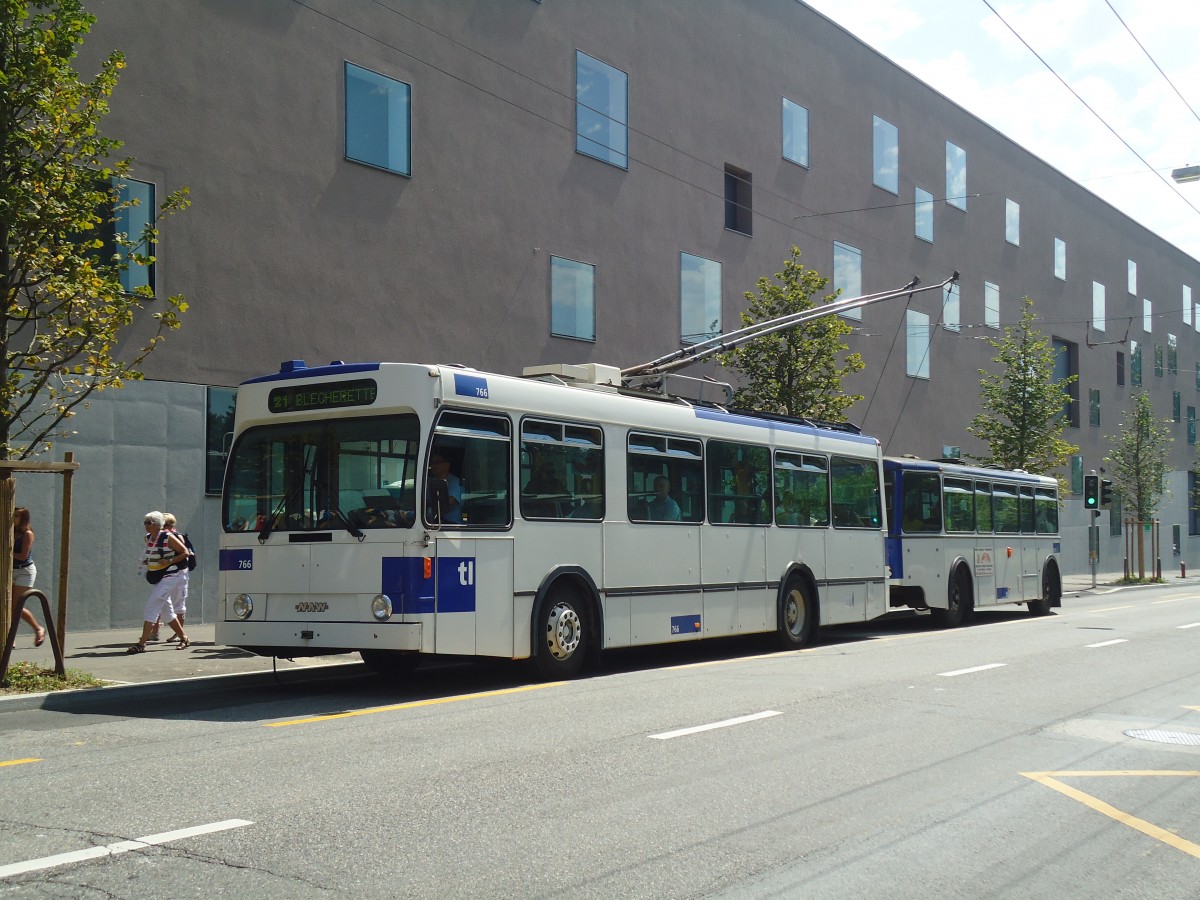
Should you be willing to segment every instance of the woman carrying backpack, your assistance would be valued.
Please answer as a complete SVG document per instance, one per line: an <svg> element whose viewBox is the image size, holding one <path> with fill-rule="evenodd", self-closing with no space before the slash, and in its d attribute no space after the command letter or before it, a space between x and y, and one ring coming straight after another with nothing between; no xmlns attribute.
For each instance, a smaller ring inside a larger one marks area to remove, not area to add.
<svg viewBox="0 0 1200 900"><path fill-rule="evenodd" d="M165 518L162 512L153 511L146 514L144 521L148 538L146 553L146 576L152 587L144 611L142 632L139 642L131 646L127 652L133 654L144 652L158 619L165 619L179 641L179 649L187 648L190 642L174 609L171 599L175 589L174 579L179 578L181 571L186 573L189 554L186 546L178 536L164 530Z"/></svg>

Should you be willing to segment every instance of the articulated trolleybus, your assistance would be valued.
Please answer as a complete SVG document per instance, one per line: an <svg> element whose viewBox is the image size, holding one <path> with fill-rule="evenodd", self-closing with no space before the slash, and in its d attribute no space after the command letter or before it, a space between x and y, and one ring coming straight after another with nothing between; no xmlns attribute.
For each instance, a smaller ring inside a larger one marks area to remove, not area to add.
<svg viewBox="0 0 1200 900"><path fill-rule="evenodd" d="M519 378L442 365L338 362L310 368L296 361L241 386L224 490L217 642L262 654L287 657L357 651L369 666L387 674L407 671L426 653L532 659L543 677L569 677L604 649L772 631L785 649L813 640L818 625L868 620L888 612L879 442L853 428L729 410L729 386L670 373L698 357L698 346L625 371L600 365L534 367ZM904 288L825 305L823 315L914 291L915 281ZM708 344L719 350L734 345L729 334ZM817 317L799 313L779 328ZM742 331L757 337L766 323Z"/></svg>
<svg viewBox="0 0 1200 900"><path fill-rule="evenodd" d="M1061 604L1060 539L1058 525L1058 485L1055 479L1023 472L967 466L951 462L885 457L884 462L891 605L930 610L943 625L955 627L971 616L975 608L1024 603L1034 615L1045 615Z"/></svg>

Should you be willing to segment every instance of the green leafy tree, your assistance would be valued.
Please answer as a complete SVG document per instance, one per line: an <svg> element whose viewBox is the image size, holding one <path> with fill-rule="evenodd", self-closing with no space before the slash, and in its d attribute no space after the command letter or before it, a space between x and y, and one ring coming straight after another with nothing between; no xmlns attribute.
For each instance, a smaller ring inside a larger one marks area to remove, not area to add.
<svg viewBox="0 0 1200 900"><path fill-rule="evenodd" d="M1049 341L1035 326L1036 318L1032 300L1025 296L1019 324L1003 328L1001 336L987 340L997 355L992 359L997 371L980 370L981 409L966 430L987 445L988 453L969 457L974 460L1007 469L1021 469L1038 474L1051 474L1063 468L1078 448L1061 437L1067 421L1064 411L1071 399L1068 388L1077 376L1058 381L1046 377L1053 369L1057 352Z"/></svg>
<svg viewBox="0 0 1200 900"><path fill-rule="evenodd" d="M179 297L171 297L151 312L155 300L147 278L128 275L151 265L159 218L187 205L186 189L171 195L137 235L119 231L125 211L136 204L121 187L133 160L113 158L123 144L100 133L124 60L120 53L111 53L91 80L82 79L71 64L94 20L75 0L0 0L0 285L4 311L0 323L0 459L24 459L48 450L61 428L91 393L142 378L138 367L167 331L176 328L187 304ZM148 339L124 348L122 334L143 317L154 321Z"/></svg>
<svg viewBox="0 0 1200 900"><path fill-rule="evenodd" d="M94 21L77 0L0 0L0 303L0 460L24 460L46 451L91 393L141 378L139 366L168 330L176 329L186 305L181 297L170 297L156 311L148 277L128 277L151 265L160 216L187 206L186 189L172 194L136 235L119 229L134 202L123 188L133 160L114 158L122 143L103 135L100 127L125 60L119 52L109 55L94 78L83 80L71 64ZM13 480L0 479L0 634L6 635L10 619ZM122 342L130 327L149 318L148 340Z"/></svg>
<svg viewBox="0 0 1200 900"><path fill-rule="evenodd" d="M1165 480L1169 470L1169 451L1173 439L1169 422L1155 419L1152 403L1146 392L1134 395L1133 409L1128 413L1117 437L1110 440L1112 448L1106 462L1110 464L1114 492L1120 499L1125 512L1139 522L1147 522L1151 520L1160 503L1165 490ZM1145 530L1139 526L1136 530L1138 540L1137 557L1139 578L1145 579Z"/></svg>
<svg viewBox="0 0 1200 900"><path fill-rule="evenodd" d="M754 340L716 356L721 365L742 375L747 383L736 391L734 402L741 407L830 421L841 421L849 407L863 397L842 392L841 379L865 367L860 355L849 351L844 339L854 328L841 316L829 315ZM814 299L828 285L828 279L799 263L800 249L793 247L781 273L757 279L758 292L745 292L749 307L741 316L742 325L748 326L784 315L802 312L835 300L837 292Z"/></svg>

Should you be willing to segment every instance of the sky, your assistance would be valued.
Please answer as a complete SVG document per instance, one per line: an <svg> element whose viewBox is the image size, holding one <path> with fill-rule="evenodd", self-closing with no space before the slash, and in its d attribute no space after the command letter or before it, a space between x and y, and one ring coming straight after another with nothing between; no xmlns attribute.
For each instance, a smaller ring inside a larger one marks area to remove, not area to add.
<svg viewBox="0 0 1200 900"><path fill-rule="evenodd" d="M824 0L804 1L924 82L1156 234L1200 261L1200 182L1178 185L1171 178L1171 169L1200 164L1200 3L1193 0Z"/></svg>

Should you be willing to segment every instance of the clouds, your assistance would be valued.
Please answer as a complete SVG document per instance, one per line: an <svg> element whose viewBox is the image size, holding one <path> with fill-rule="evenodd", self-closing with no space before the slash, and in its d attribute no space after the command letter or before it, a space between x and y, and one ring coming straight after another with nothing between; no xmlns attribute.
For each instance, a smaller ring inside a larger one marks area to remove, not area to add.
<svg viewBox="0 0 1200 900"><path fill-rule="evenodd" d="M1160 236L1200 259L1200 185L1175 186L1169 176L1171 168L1200 162L1200 91L1200 54L1195 53L1197 29L1194 3L1175 0L970 0L952 3L940 0L807 0L808 4L934 88ZM1137 41L1154 57L1152 63ZM1156 61L1170 81L1155 68Z"/></svg>

